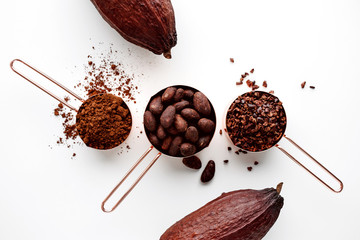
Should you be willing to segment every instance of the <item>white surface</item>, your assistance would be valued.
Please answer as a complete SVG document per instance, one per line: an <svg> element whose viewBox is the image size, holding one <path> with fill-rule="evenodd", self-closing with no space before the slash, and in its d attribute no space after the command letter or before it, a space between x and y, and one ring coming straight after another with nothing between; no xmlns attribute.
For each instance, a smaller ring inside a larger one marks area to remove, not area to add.
<svg viewBox="0 0 360 240"><path fill-rule="evenodd" d="M278 240L329 239L358 239L360 190L359 126L360 48L360 1L337 1L207 1L173 0L178 34L178 44L173 50L173 60L168 60L128 43L104 21L89 1L57 0L13 0L2 3L1 26L1 76L0 99L1 114L0 207L0 239L157 239L174 222L226 191L247 188L261 189L275 186L280 180L284 182L282 194L286 202L277 221L265 238ZM8 66L11 59L22 58L70 87L84 77L83 68L89 54L100 53L109 49L111 43L112 48L121 52L118 56L125 65L125 70L136 75L141 94L136 96L138 104L130 104L135 120L132 133L127 142L132 148L119 155L120 148L110 151L98 151L77 145L72 149L56 145L57 136L61 136L61 121L51 114L57 102L13 73ZM218 167L212 183L203 186L199 180L202 171L190 171L179 161L162 156L139 185L114 213L106 214L100 210L100 203L126 171L149 145L145 135L138 134L142 129L142 114L150 96L162 88L173 84L188 84L203 91L212 102L216 110L218 123L215 137L209 148L200 154L204 166L209 159L214 159ZM245 86L234 86L241 74L255 67L254 80L265 80L283 102L288 116L287 135L293 138L339 177L346 185L342 193L336 194L328 190L276 149L264 153L243 155L228 154L226 137L218 135L225 107L238 95L248 90ZM250 172L246 169L255 159L261 163ZM299 88L302 81L308 81L307 89ZM230 159L228 166L223 164L224 159ZM76 159L70 159L73 152L77 153ZM230 56L235 59L234 65L229 62ZM308 89L309 85L317 86L315 90ZM92 46L98 47L94 53Z"/></svg>

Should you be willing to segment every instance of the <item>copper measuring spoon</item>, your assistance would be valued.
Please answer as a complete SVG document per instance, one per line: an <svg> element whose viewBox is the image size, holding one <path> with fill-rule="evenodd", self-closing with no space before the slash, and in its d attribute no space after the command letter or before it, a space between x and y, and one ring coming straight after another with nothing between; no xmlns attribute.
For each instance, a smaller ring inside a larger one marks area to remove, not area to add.
<svg viewBox="0 0 360 240"><path fill-rule="evenodd" d="M262 152L274 147L278 148L281 151L296 163L303 168L314 177L324 185L332 191L336 193L340 193L343 189L343 185L342 181L338 178L324 166L306 151L296 143L290 138L285 135L286 125L282 128L282 133L278 140L274 142L272 146L270 146L265 149L258 151L254 151L250 149L244 149L239 146L235 144L229 135L229 129L227 124L228 120L227 115L232 106L238 98L233 101L231 105L227 110L225 117L226 135L233 145L238 148L244 151L257 152ZM313 172L298 160L282 147L277 143L283 138L284 138L297 148L308 157L317 165L334 179L339 183L339 189L337 190L332 187ZM254 93L257 92L264 94L268 96L275 96L269 93L261 91L253 91ZM287 118L286 115L285 110L282 105L283 114L285 118L285 122L287 122ZM241 95L241 97L251 92L248 92Z"/></svg>
<svg viewBox="0 0 360 240"><path fill-rule="evenodd" d="M162 154L169 157L176 159L181 159L185 157L172 156L163 151L160 147L156 147L151 145L139 159L135 163L128 171L120 181L113 189L109 194L104 200L101 205L101 210L108 213L115 210L120 204L129 194L135 187L154 164L158 160ZM154 148L159 151L155 157L151 161L148 165L133 183L130 187L121 197L115 204L111 209L107 210L105 207L106 203L110 198L125 181L131 174L139 165L143 160ZM151 97L144 111L149 108L150 103L155 97L160 95L164 92L166 88L165 88L160 91ZM213 119L216 126L216 117L213 104L209 101L211 108L211 114L209 118ZM180 85L170 86L171 87L190 89L195 92L199 92L197 89L187 86ZM204 149L207 148L213 138L215 131L212 133L208 144L204 147L198 150L192 156L199 153ZM146 132L147 138L150 142L147 129L144 127ZM186 156L189 157L191 156Z"/></svg>
<svg viewBox="0 0 360 240"><path fill-rule="evenodd" d="M57 81L40 71L30 65L19 59L15 59L10 62L10 68L16 73L49 95L69 108L77 113L76 118L76 122L78 122L79 112L80 109L94 97L99 97L103 98L107 95L113 95L108 93L102 94L97 94L92 96L86 100L85 100L75 93ZM15 69L13 65L17 62L20 63L24 65L28 68L45 78L67 92L82 103L80 107L79 106L79 110L71 105L70 104L54 94L43 87ZM116 145L112 146L112 145L107 148L103 148L103 150L105 150L113 148L121 144L123 142L121 142ZM132 119L130 110L126 104L127 103L123 102L129 111L129 112L131 119ZM79 135L82 140L83 140L81 136L82 135ZM131 129L129 132L130 133ZM99 148L94 148L97 149Z"/></svg>

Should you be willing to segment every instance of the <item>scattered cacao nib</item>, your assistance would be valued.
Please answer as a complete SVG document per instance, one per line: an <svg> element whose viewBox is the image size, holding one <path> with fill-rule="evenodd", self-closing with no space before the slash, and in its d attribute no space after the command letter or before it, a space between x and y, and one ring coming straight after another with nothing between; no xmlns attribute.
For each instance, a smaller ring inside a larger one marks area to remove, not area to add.
<svg viewBox="0 0 360 240"><path fill-rule="evenodd" d="M215 162L213 160L209 160L209 161L206 166L202 173L201 177L201 181L204 183L209 182L214 177L215 171Z"/></svg>
<svg viewBox="0 0 360 240"><path fill-rule="evenodd" d="M270 94L274 94L274 90L270 90L269 93Z"/></svg>
<svg viewBox="0 0 360 240"><path fill-rule="evenodd" d="M236 152L235 150L235 154L239 155L240 153L240 151L238 149Z"/></svg>
<svg viewBox="0 0 360 240"><path fill-rule="evenodd" d="M247 86L250 88L252 88L253 84L253 82L252 81L248 79L246 82Z"/></svg>
<svg viewBox="0 0 360 240"><path fill-rule="evenodd" d="M267 88L267 81L263 81L262 87L263 86L265 88Z"/></svg>
<svg viewBox="0 0 360 240"><path fill-rule="evenodd" d="M315 86L310 86L311 89L315 89Z"/></svg>
<svg viewBox="0 0 360 240"><path fill-rule="evenodd" d="M306 81L305 81L301 83L301 88L303 89L305 87L306 83Z"/></svg>
<svg viewBox="0 0 360 240"><path fill-rule="evenodd" d="M184 165L192 169L200 169L202 166L201 160L196 156L193 156L184 158L183 159L182 161Z"/></svg>
<svg viewBox="0 0 360 240"><path fill-rule="evenodd" d="M76 155L76 153L72 153L74 154L71 156L75 157Z"/></svg>
<svg viewBox="0 0 360 240"><path fill-rule="evenodd" d="M247 72L245 72L245 76L249 76L249 73Z"/></svg>
<svg viewBox="0 0 360 240"><path fill-rule="evenodd" d="M227 113L226 120L226 124L230 139L231 139L234 145L244 150L255 152L265 150L275 145L283 135L286 127L286 118L284 109L281 102L278 98L268 93L257 91L248 92L238 97L231 105Z"/></svg>
<svg viewBox="0 0 360 240"><path fill-rule="evenodd" d="M219 132L220 135L222 135L222 129L220 129Z"/></svg>
<svg viewBox="0 0 360 240"><path fill-rule="evenodd" d="M253 91L259 88L259 86L257 85L253 85L252 88Z"/></svg>
<svg viewBox="0 0 360 240"><path fill-rule="evenodd" d="M230 151L233 149L230 147L227 148L229 152Z"/></svg>
<svg viewBox="0 0 360 240"><path fill-rule="evenodd" d="M228 160L227 160L222 161L226 164L230 161Z"/></svg>
<svg viewBox="0 0 360 240"><path fill-rule="evenodd" d="M239 82L236 82L236 85L241 85L243 83Z"/></svg>
<svg viewBox="0 0 360 240"><path fill-rule="evenodd" d="M230 62L233 63L234 63L234 58L230 58Z"/></svg>
<svg viewBox="0 0 360 240"><path fill-rule="evenodd" d="M248 167L247 168L248 171L252 171L252 167L250 166Z"/></svg>
<svg viewBox="0 0 360 240"><path fill-rule="evenodd" d="M254 68L250 70L250 73L254 73Z"/></svg>
<svg viewBox="0 0 360 240"><path fill-rule="evenodd" d="M254 165L258 165L260 163L258 161L254 161Z"/></svg>

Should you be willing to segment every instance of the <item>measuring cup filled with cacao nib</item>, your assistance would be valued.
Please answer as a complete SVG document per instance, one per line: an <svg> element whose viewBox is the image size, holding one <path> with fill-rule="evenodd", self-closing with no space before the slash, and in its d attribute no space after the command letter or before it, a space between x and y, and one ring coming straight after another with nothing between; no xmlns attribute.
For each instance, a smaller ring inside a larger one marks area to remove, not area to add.
<svg viewBox="0 0 360 240"><path fill-rule="evenodd" d="M319 162L291 139L285 135L287 120L285 110L281 101L275 96L269 93L261 91L251 91L241 95L234 100L227 111L225 120L226 124L226 132L231 141L234 145L242 150L252 152L259 152L267 150L273 147L276 147L298 164L328 188L334 192L338 193L342 191L343 187L343 183L333 174ZM339 183L340 187L337 191L329 185L301 163L282 147L278 143L283 137L286 139L306 155L323 170L336 180Z"/></svg>
<svg viewBox="0 0 360 240"><path fill-rule="evenodd" d="M208 146L213 137L216 125L216 117L214 109L211 103L203 93L192 87L180 85L165 88L152 96L144 112L144 126L147 138L152 144L105 199L102 203L102 210L105 212L111 212L120 204L158 159L163 154L177 159L192 156ZM110 210L105 210L105 203L153 148L157 149L159 152L146 168L135 181L130 188Z"/></svg>
<svg viewBox="0 0 360 240"><path fill-rule="evenodd" d="M121 144L128 136L132 127L132 118L130 110L122 98L108 93L94 95L85 100L55 80L19 59L14 59L10 64L11 69L16 73L51 96L60 102L64 105L77 112L76 119L76 129L78 132L80 137L87 146L93 148L103 150L111 149ZM16 70L13 65L17 62L20 63L53 83L70 94L82 103L79 109L75 108L66 101L63 100L41 86Z"/></svg>

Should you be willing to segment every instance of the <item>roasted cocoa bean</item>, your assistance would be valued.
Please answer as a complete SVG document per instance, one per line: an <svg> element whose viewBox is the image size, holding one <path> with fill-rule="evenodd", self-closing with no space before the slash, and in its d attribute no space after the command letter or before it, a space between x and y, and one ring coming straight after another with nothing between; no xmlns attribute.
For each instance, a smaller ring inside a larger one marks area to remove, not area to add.
<svg viewBox="0 0 360 240"><path fill-rule="evenodd" d="M201 177L201 181L204 183L209 182L214 177L215 171L215 162L212 160L210 160L207 164L205 168L202 173Z"/></svg>
<svg viewBox="0 0 360 240"><path fill-rule="evenodd" d="M173 139L171 138L173 137L169 136L165 138L162 143L161 148L162 150L167 151L169 148Z"/></svg>
<svg viewBox="0 0 360 240"><path fill-rule="evenodd" d="M198 149L202 149L208 146L212 137L212 135L208 135L200 137L197 143Z"/></svg>
<svg viewBox="0 0 360 240"><path fill-rule="evenodd" d="M197 142L199 138L199 133L195 126L192 126L188 127L188 128L185 133L185 139L193 143L196 143Z"/></svg>
<svg viewBox="0 0 360 240"><path fill-rule="evenodd" d="M164 92L162 95L162 102L168 102L172 100L175 95L175 94L177 90L175 87L168 87Z"/></svg>
<svg viewBox="0 0 360 240"><path fill-rule="evenodd" d="M151 144L156 147L159 147L161 144L160 140L157 138L157 136L152 133L149 133L148 137Z"/></svg>
<svg viewBox="0 0 360 240"><path fill-rule="evenodd" d="M202 163L200 159L196 156L190 156L192 157L187 157L182 159L183 164L188 167L194 169L200 169L202 167Z"/></svg>
<svg viewBox="0 0 360 240"><path fill-rule="evenodd" d="M145 128L151 132L154 132L156 129L157 125L156 120L153 114L149 111L145 111L144 116L144 122Z"/></svg>
<svg viewBox="0 0 360 240"><path fill-rule="evenodd" d="M168 153L169 153L169 155L173 156L177 156L179 153L180 147L183 141L183 138L180 136L176 136L172 141L170 145Z"/></svg>
<svg viewBox="0 0 360 240"><path fill-rule="evenodd" d="M171 134L172 135L178 135L179 133L173 124L171 127L170 125L170 127L166 129L167 133Z"/></svg>
<svg viewBox="0 0 360 240"><path fill-rule="evenodd" d="M156 97L150 102L149 107L150 112L151 112L155 115L160 115L162 113L163 109L164 108L161 100L161 96L158 96Z"/></svg>
<svg viewBox="0 0 360 240"><path fill-rule="evenodd" d="M173 123L175 119L175 113L176 111L174 106L170 105L163 111L163 112L160 117L160 124L165 128L166 128L170 127Z"/></svg>
<svg viewBox="0 0 360 240"><path fill-rule="evenodd" d="M187 100L192 100L192 99L194 95L194 91L190 89L186 89L184 92L184 98L189 99Z"/></svg>
<svg viewBox="0 0 360 240"><path fill-rule="evenodd" d="M190 105L189 101L183 100L181 100L181 101L174 104L174 106L177 112L179 112L186 107L188 107Z"/></svg>
<svg viewBox="0 0 360 240"><path fill-rule="evenodd" d="M211 120L206 118L203 118L199 120L198 123L199 130L200 130L205 133L210 133L214 131L215 127L215 123Z"/></svg>
<svg viewBox="0 0 360 240"><path fill-rule="evenodd" d="M184 95L184 89L182 88L178 88L176 91L175 95L174 96L174 100L175 102L179 102L183 97Z"/></svg>
<svg viewBox="0 0 360 240"><path fill-rule="evenodd" d="M200 117L199 113L195 110L191 108L186 108L181 111L181 115L187 120L192 121L196 121L200 119Z"/></svg>
<svg viewBox="0 0 360 240"><path fill-rule="evenodd" d="M162 125L159 125L156 132L156 136L161 140L162 140L167 136L166 131Z"/></svg>
<svg viewBox="0 0 360 240"><path fill-rule="evenodd" d="M182 143L180 147L180 151L181 155L186 157L189 156L193 155L196 151L196 147L193 144L189 143Z"/></svg>
<svg viewBox="0 0 360 240"><path fill-rule="evenodd" d="M200 113L206 115L210 115L211 111L211 106L209 101L205 95L201 92L196 92L193 97L193 103L196 110Z"/></svg>
<svg viewBox="0 0 360 240"><path fill-rule="evenodd" d="M188 127L188 123L184 120L180 114L175 114L175 116L174 125L178 132L181 133L185 132L186 131Z"/></svg>

